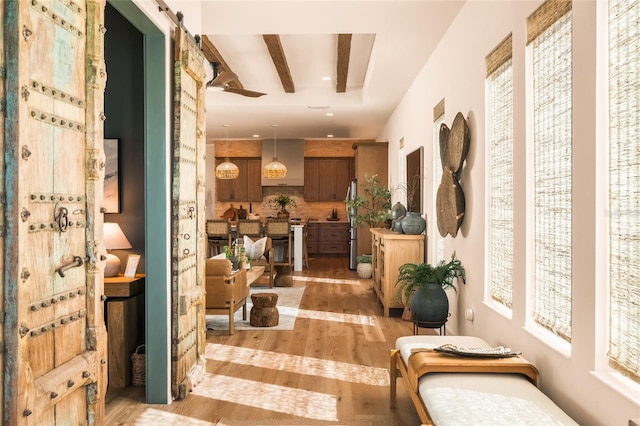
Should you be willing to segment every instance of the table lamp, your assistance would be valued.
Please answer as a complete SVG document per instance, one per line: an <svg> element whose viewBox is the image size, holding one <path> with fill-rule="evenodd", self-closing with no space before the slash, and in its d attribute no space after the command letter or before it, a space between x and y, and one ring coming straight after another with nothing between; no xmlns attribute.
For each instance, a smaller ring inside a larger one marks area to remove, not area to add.
<svg viewBox="0 0 640 426"><path fill-rule="evenodd" d="M110 250L119 249L128 249L132 248L130 243L117 223L113 223L105 222L103 226L104 243L107 250L106 263L104 271L104 277L114 277L120 272L121 262L119 258L110 252Z"/></svg>

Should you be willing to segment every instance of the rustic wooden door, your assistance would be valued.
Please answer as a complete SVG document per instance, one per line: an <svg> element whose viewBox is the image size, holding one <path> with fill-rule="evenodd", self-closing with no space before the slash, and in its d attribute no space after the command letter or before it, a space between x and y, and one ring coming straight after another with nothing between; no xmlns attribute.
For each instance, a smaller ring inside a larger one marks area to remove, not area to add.
<svg viewBox="0 0 640 426"><path fill-rule="evenodd" d="M4 243L5 237L5 227L4 220L6 209L5 210L4 161L4 132L5 108L0 107L0 236ZM4 48L4 30L5 26L4 19L5 12L3 2L0 1L0 105L6 105L5 88L6 69L5 65ZM4 292L5 288L4 281L4 244L0 242L0 271L2 271L2 275L0 275L0 306L4 311ZM4 321L0 321L0 347L4 347ZM4 365L4 349L0 353L0 365ZM4 419L4 415L3 404L0 404L0 419ZM0 386L0 401L4 401L3 390L4 386Z"/></svg>
<svg viewBox="0 0 640 426"><path fill-rule="evenodd" d="M205 314L204 265L206 250L204 206L205 172L205 80L204 58L197 44L183 29L177 27L175 40L174 137L172 191L172 393L175 398L184 398L194 385L202 379L204 372L204 349L206 334Z"/></svg>
<svg viewBox="0 0 640 426"><path fill-rule="evenodd" d="M107 375L107 357L102 295L103 291L102 194L104 167L102 112L106 73L103 56L104 0L31 0L0 2L3 9L2 26L5 64L3 69L5 110L3 150L4 158L4 241L3 290L4 327L3 422L12 425L70 425L103 424Z"/></svg>

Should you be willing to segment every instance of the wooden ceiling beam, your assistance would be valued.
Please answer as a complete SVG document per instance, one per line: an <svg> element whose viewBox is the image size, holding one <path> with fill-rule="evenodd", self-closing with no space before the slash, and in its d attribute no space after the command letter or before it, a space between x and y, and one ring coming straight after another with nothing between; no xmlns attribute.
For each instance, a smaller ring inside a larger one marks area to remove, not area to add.
<svg viewBox="0 0 640 426"><path fill-rule="evenodd" d="M336 92L341 93L346 92L346 87L348 74L350 54L352 34L339 34L338 37L337 64Z"/></svg>
<svg viewBox="0 0 640 426"><path fill-rule="evenodd" d="M277 72L280 78L283 88L286 93L295 93L295 86L291 76L284 51L281 44L279 35L273 34L266 34L262 36L267 47Z"/></svg>
<svg viewBox="0 0 640 426"><path fill-rule="evenodd" d="M216 47L206 35L202 35L201 40L202 51L206 59L210 62L217 62L219 65L220 63L218 71L226 71L233 72L222 56L219 51ZM231 87L238 89L245 89L241 83L238 79L234 79L227 84Z"/></svg>

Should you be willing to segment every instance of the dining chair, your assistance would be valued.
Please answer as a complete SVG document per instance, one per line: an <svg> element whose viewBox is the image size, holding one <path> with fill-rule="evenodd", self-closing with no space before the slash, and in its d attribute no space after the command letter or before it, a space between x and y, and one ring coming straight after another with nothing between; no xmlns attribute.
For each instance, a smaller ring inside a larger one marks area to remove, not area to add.
<svg viewBox="0 0 640 426"><path fill-rule="evenodd" d="M208 253L209 257L213 256L222 252L223 246L227 245L231 248L231 239L232 241L230 222L223 219L206 220L206 230L208 241Z"/></svg>

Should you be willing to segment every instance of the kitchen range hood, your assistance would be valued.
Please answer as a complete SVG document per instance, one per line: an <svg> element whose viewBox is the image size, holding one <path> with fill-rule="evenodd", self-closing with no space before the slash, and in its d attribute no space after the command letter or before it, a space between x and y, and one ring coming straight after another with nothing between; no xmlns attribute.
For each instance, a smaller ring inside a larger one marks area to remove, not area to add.
<svg viewBox="0 0 640 426"><path fill-rule="evenodd" d="M276 139L276 152L278 161L284 164L287 169L287 174L285 178L281 179L272 179L266 178L262 174L262 186L304 186L304 139ZM273 161L274 155L274 139L264 139L262 142L262 168Z"/></svg>

